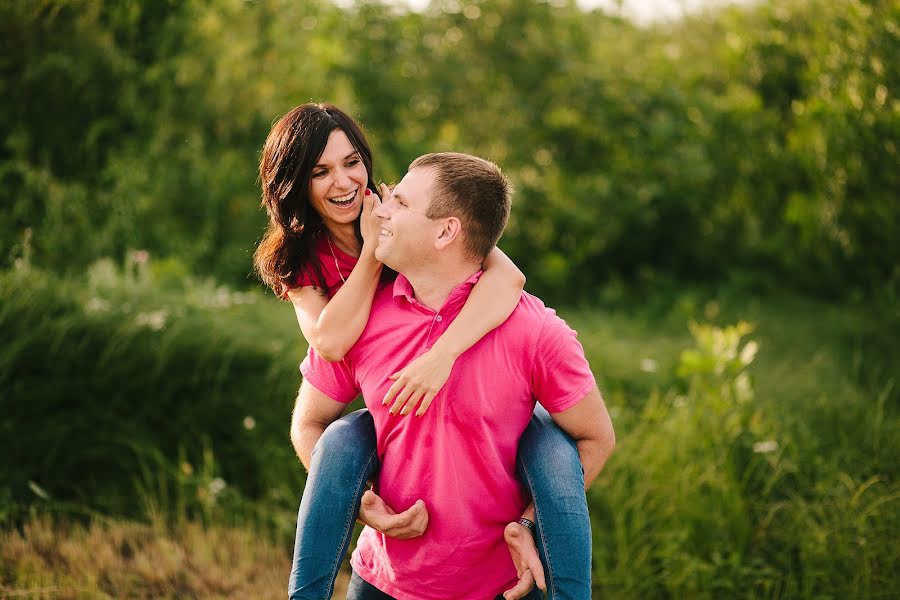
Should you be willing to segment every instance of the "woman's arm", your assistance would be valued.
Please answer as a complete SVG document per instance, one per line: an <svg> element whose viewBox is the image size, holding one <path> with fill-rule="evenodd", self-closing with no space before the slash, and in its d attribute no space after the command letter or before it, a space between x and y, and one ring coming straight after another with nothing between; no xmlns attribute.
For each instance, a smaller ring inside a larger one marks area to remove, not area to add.
<svg viewBox="0 0 900 600"><path fill-rule="evenodd" d="M500 325L511 315L519 301L525 282L525 276L501 250L495 247L484 261L484 272L474 287L459 315L437 341L432 348L390 377L395 381L383 399L383 404L387 405L395 398L390 410L392 414L409 414L422 401L415 415L421 416L427 409L448 378L455 360L486 334Z"/></svg>
<svg viewBox="0 0 900 600"><path fill-rule="evenodd" d="M373 257L365 260L362 256L342 287L330 301L321 289L309 286L289 290L288 295L293 305L303 336L318 355L330 362L342 360L347 351L355 344L366 325L381 271L381 265Z"/></svg>
<svg viewBox="0 0 900 600"><path fill-rule="evenodd" d="M293 304L300 328L306 340L319 356L330 362L340 361L359 338L368 320L375 292L381 275L382 265L374 256L380 219L372 215L373 205L377 196L370 194L364 200L362 223L364 241L362 251L357 263L341 288L329 301L322 290L309 286L288 290L287 294Z"/></svg>

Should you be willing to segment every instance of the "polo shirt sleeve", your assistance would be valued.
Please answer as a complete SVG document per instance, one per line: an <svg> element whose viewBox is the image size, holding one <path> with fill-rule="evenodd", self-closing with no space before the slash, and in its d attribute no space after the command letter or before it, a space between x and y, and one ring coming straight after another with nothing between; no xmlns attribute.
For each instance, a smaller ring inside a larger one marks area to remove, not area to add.
<svg viewBox="0 0 900 600"><path fill-rule="evenodd" d="M548 309L550 313L545 320L538 338L532 370L532 383L534 396L540 404L550 412L561 412L575 405L592 390L596 382L576 333L553 311Z"/></svg>
<svg viewBox="0 0 900 600"><path fill-rule="evenodd" d="M317 355L311 347L300 366L300 370L305 380L318 390L333 400L344 403L348 403L354 400L360 393L352 372L345 360L334 362L328 362Z"/></svg>

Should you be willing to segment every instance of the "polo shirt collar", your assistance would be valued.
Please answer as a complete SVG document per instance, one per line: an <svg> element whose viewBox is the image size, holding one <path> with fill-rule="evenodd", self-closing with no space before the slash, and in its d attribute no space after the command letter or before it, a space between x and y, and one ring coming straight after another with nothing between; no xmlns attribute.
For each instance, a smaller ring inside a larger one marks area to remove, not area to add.
<svg viewBox="0 0 900 600"><path fill-rule="evenodd" d="M479 269L464 281L453 288L442 306L438 312L442 314L457 313L465 303L469 296L473 287L481 277L483 270ZM393 296L395 300L403 300L407 303L413 303L424 308L427 308L416 299L414 290L409 280L403 274L398 274L393 285Z"/></svg>

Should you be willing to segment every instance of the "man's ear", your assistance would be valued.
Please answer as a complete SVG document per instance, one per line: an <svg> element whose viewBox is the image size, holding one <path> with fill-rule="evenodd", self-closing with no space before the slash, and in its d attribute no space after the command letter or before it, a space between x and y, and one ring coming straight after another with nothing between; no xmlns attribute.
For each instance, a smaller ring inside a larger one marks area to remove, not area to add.
<svg viewBox="0 0 900 600"><path fill-rule="evenodd" d="M438 250L443 250L462 237L462 227L459 219L451 216L444 219L443 225L438 236L435 240L435 248Z"/></svg>

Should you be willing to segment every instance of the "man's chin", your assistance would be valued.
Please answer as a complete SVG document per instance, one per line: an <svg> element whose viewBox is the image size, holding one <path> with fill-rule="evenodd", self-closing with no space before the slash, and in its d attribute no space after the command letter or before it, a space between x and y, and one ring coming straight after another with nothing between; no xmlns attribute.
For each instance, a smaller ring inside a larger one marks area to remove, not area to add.
<svg viewBox="0 0 900 600"><path fill-rule="evenodd" d="M377 247L375 251L375 258L380 262L386 266L394 270L399 272L397 268L395 263L389 253L381 249L381 247Z"/></svg>

